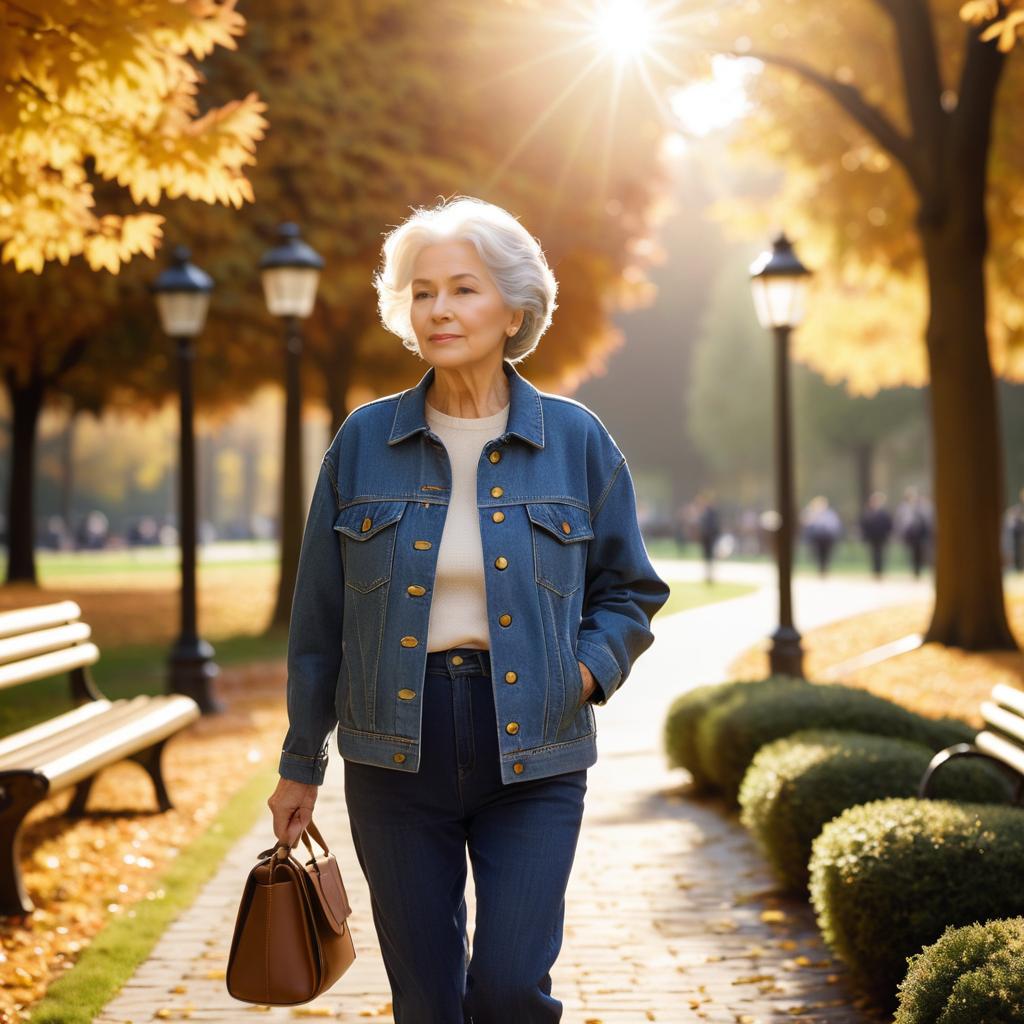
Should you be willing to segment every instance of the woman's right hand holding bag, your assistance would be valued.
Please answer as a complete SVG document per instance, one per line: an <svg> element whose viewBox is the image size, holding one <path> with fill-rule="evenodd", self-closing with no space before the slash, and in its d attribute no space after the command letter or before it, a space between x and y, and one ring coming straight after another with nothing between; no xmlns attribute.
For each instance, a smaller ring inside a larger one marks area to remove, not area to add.
<svg viewBox="0 0 1024 1024"><path fill-rule="evenodd" d="M267 802L273 814L273 829L276 839L291 848L297 845L303 832L310 825L319 787L315 784L307 784L280 777L276 789Z"/></svg>

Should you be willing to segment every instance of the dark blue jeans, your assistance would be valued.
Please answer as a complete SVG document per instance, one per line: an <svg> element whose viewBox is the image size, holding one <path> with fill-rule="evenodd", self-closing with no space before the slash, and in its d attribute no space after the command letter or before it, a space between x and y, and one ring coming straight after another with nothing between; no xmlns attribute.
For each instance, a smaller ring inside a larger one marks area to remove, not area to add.
<svg viewBox="0 0 1024 1024"><path fill-rule="evenodd" d="M422 691L423 746L419 773L409 773L345 759L345 795L356 854L370 890L373 918L389 980L395 1024L549 1024L562 1020L562 1003L551 995L550 970L561 949L566 889L576 849L584 806L586 769L503 786L499 775L497 729L488 652L465 647L429 653ZM467 846L475 881L476 917L471 957L466 931Z"/></svg>

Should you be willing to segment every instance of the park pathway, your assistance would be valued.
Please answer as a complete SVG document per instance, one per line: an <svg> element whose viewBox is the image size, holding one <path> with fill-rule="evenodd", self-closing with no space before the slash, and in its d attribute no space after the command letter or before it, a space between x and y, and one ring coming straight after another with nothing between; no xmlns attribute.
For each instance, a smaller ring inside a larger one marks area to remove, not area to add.
<svg viewBox="0 0 1024 1024"><path fill-rule="evenodd" d="M770 572L762 567L729 567L720 577L765 583L756 593L655 620L656 641L610 704L597 710L600 759L589 771L584 822L568 893L563 950L553 972L553 993L564 1002L563 1024L688 1024L766 1024L775 1020L811 1024L876 1024L887 1019L860 1008L841 968L822 944L807 903L777 897L771 874L747 833L714 802L688 798L685 771L666 768L660 732L668 704L683 690L724 677L726 664L738 653L763 639L775 627L777 602ZM331 993L304 1007L261 1010L230 999L224 987L223 971L242 882L257 853L274 844L269 811L234 847L194 903L166 931L148 959L95 1020L95 1024L140 1024L156 1019L208 1021L220 1024L291 1021L308 1016L328 1020L392 1022L390 994L371 920L368 892L353 851L343 799L343 760L334 751L317 805L317 820L339 859L351 900L356 962ZM900 580L797 578L794 595L795 616L803 631L865 610L928 597L928 583ZM700 566L690 561L656 560L657 570L667 579L699 578ZM470 937L473 930L473 885L467 887Z"/></svg>

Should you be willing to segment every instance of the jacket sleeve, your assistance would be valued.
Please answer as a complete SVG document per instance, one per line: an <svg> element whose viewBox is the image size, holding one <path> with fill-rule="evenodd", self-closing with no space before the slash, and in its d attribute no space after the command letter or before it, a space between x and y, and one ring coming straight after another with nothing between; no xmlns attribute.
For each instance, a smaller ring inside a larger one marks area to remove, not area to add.
<svg viewBox="0 0 1024 1024"><path fill-rule="evenodd" d="M342 656L342 626L345 588L340 542L334 527L340 503L332 460L328 451L320 470L304 530L290 615L287 654L287 709L289 726L283 744L278 770L279 776L308 784L322 785L327 765L329 740L337 723L335 701Z"/></svg>
<svg viewBox="0 0 1024 1024"><path fill-rule="evenodd" d="M649 559L638 522L634 486L625 458L621 458L590 516L595 536L589 542L582 619L577 640L577 657L592 671L598 688L589 700L602 706L624 682L638 656L655 640L650 625L652 618L669 598L669 587L656 573Z"/></svg>

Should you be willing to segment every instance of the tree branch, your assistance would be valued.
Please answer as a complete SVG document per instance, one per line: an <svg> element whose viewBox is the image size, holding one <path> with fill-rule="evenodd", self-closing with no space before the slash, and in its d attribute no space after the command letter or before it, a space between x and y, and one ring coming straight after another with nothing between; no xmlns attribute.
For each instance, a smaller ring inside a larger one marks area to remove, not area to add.
<svg viewBox="0 0 1024 1024"><path fill-rule="evenodd" d="M904 136L882 111L868 102L856 87L832 79L816 69L796 59L781 55L750 51L738 52L730 51L729 55L740 57L749 57L793 71L828 94L839 106L903 166L915 187L921 190L926 182L926 175L910 138Z"/></svg>
<svg viewBox="0 0 1024 1024"><path fill-rule="evenodd" d="M996 94L1007 56L997 48L996 41L984 42L979 38L986 25L967 25L965 36L965 53L959 90L959 101L952 120L953 127L948 155L953 167L965 175L967 181L984 189L992 132L992 121L996 103Z"/></svg>
<svg viewBox="0 0 1024 1024"><path fill-rule="evenodd" d="M50 372L40 375L44 383L48 387L57 385L66 373L81 361L88 347L90 339L84 335L79 335L64 349L56 366Z"/></svg>
<svg viewBox="0 0 1024 1024"><path fill-rule="evenodd" d="M897 35L898 53L913 138L917 147L928 154L928 166L937 167L942 151L947 117L941 103L943 88L939 64L932 16L927 4L919 0L874 0L891 19Z"/></svg>

